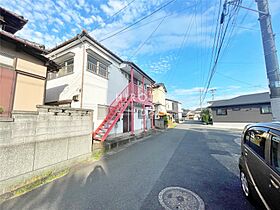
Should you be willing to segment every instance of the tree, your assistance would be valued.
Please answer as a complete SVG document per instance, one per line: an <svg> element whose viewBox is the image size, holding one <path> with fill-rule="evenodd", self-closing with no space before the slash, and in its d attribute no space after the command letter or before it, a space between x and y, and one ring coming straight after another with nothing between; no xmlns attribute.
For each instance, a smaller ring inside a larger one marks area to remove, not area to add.
<svg viewBox="0 0 280 210"><path fill-rule="evenodd" d="M207 124L210 124L212 121L211 114L209 110L210 109L204 109L201 111L202 121L203 122Z"/></svg>

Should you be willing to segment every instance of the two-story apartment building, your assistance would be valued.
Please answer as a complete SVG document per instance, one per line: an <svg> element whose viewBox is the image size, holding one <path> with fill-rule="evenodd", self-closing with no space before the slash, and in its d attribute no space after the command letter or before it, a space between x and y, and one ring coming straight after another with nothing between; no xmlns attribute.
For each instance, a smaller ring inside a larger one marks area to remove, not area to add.
<svg viewBox="0 0 280 210"><path fill-rule="evenodd" d="M160 117L165 115L167 114L166 105L166 98L167 90L164 84L162 83L157 83L153 85L153 90L152 95L153 93L153 101L155 113L155 119L159 119Z"/></svg>
<svg viewBox="0 0 280 210"><path fill-rule="evenodd" d="M167 113L169 113L175 121L179 122L182 121L182 105L179 101L168 99L166 99L166 107Z"/></svg>
<svg viewBox="0 0 280 210"><path fill-rule="evenodd" d="M23 18L25 17L20 16L1 7L0 8L1 17L0 22L0 90L0 118L10 118L12 111L37 111L36 105L44 105L45 89L47 72L56 71L58 67L55 63L49 60L49 59L42 55L45 51L43 46L14 35L19 30L29 21Z"/></svg>
<svg viewBox="0 0 280 210"><path fill-rule="evenodd" d="M94 110L93 126L95 130L93 134L94 138L100 140L105 140L108 135L129 132L133 133L137 130L145 130L151 128L150 113L152 109L152 105L151 88L154 80L150 77L136 65L134 63L125 61L99 43L94 39L84 30L82 33L50 50L48 57L62 66L61 70L56 73L50 73L48 77L46 103L52 105L69 106L79 108L86 108Z"/></svg>

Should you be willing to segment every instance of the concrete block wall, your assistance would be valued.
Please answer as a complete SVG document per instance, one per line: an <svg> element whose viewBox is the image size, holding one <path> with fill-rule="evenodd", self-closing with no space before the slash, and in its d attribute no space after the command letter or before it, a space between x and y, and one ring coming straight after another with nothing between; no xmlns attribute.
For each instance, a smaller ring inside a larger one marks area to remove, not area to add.
<svg viewBox="0 0 280 210"><path fill-rule="evenodd" d="M12 184L18 181L22 177L26 178L26 174L32 176L37 170L47 169L51 166L85 155L90 155L92 150L92 144L91 137L93 112L89 110L58 107L44 106L37 106L38 112L13 112L13 121L0 122L0 194L7 192Z"/></svg>

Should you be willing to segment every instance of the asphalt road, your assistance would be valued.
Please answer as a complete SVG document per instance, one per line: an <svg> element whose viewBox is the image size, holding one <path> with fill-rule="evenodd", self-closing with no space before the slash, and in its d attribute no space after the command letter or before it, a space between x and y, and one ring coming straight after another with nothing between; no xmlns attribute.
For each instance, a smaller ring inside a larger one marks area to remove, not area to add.
<svg viewBox="0 0 280 210"><path fill-rule="evenodd" d="M141 209L146 210L163 209L158 199L159 192L167 187L173 186L180 187L193 191L204 201L205 209L217 210L224 209L256 209L242 195L239 181L238 160L240 149L239 131L207 129L204 125L181 124L174 129L121 148L118 152L110 152L101 161L78 170L64 177L17 198L8 201L0 205L0 209L11 209L15 210L32 209L60 210L65 209L103 209L124 210Z"/></svg>

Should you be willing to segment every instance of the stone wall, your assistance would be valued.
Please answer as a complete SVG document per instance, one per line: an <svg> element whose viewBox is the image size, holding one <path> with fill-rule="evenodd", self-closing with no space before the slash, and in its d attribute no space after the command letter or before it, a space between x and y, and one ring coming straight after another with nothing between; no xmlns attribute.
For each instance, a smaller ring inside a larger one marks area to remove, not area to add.
<svg viewBox="0 0 280 210"><path fill-rule="evenodd" d="M165 129L164 120L162 119L155 119L155 127L161 129Z"/></svg>
<svg viewBox="0 0 280 210"><path fill-rule="evenodd" d="M44 106L37 106L37 112L14 112L12 115L13 119L10 121L0 122L0 194L7 192L10 186L15 183L31 177L38 171L42 171L42 169L49 169L59 164L63 164L70 160L91 154L92 148L91 134L92 130L92 120L93 114L91 110L58 107Z"/></svg>

